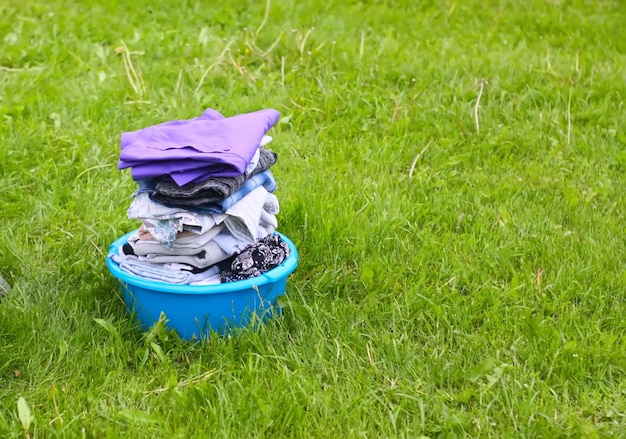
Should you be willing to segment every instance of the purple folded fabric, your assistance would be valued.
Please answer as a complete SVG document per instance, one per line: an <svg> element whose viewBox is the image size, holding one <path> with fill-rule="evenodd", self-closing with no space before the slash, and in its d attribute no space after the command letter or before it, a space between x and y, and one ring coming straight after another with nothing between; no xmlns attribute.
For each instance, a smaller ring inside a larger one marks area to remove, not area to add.
<svg viewBox="0 0 626 439"><path fill-rule="evenodd" d="M231 165L220 163L209 164L188 160L173 160L169 162L158 162L141 164L132 167L132 176L135 181L146 180L150 180L168 175L180 186L193 182L200 182L212 176L217 175L224 177L235 177L243 174L233 169Z"/></svg>
<svg viewBox="0 0 626 439"><path fill-rule="evenodd" d="M163 123L132 132L124 132L121 137L121 151L118 169L133 168L132 173L134 180L150 179L170 175L177 184L181 185L191 182L197 182L206 177L231 177L243 174L259 146L263 137L277 121L280 115L275 109L267 109L226 118L213 109L207 109L201 116L187 120L177 120Z"/></svg>

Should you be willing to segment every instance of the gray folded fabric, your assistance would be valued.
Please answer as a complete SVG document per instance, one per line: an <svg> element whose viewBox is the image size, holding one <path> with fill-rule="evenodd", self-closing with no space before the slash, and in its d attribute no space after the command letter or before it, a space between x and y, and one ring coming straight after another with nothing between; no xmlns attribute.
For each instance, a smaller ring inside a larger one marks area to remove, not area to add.
<svg viewBox="0 0 626 439"><path fill-rule="evenodd" d="M151 198L164 203L174 203L178 205L184 204L185 200L193 200L195 205L214 203L228 197L238 190L249 178L268 169L277 162L277 155L272 151L260 147L260 154L258 164L250 174L233 177L226 177L210 178L201 182L195 183L189 183L182 186L179 186L168 176L162 178L157 182Z"/></svg>
<svg viewBox="0 0 626 439"><path fill-rule="evenodd" d="M119 265L120 269L130 274L150 280L165 282L175 284L207 284L220 283L221 271L217 265L205 270L200 273L196 273L178 268L169 267L176 264L156 264L144 261L140 261L137 257L113 253L108 256Z"/></svg>
<svg viewBox="0 0 626 439"><path fill-rule="evenodd" d="M200 252L194 255L188 255L174 254L170 255L156 254L152 254L137 257L139 261L144 261L157 264L170 263L186 264L198 268L205 268L223 261L232 256L231 254L224 252L218 244L211 240Z"/></svg>

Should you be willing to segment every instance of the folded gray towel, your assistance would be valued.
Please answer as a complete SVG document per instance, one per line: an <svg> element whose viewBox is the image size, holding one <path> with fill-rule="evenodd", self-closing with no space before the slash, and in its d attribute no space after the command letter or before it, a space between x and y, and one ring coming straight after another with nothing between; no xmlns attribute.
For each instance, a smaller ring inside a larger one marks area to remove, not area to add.
<svg viewBox="0 0 626 439"><path fill-rule="evenodd" d="M161 178L157 183L151 198L164 203L172 203L178 205L184 204L184 200L194 200L193 205L210 204L224 199L236 192L249 178L268 169L277 162L277 155L273 151L262 148L261 147L258 164L250 174L233 177L224 177L210 178L201 182L195 183L189 183L179 187L169 176Z"/></svg>

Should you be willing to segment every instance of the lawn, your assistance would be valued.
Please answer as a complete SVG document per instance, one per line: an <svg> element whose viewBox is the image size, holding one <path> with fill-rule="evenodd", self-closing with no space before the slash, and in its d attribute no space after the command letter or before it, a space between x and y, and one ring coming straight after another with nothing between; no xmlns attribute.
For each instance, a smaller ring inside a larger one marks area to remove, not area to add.
<svg viewBox="0 0 626 439"><path fill-rule="evenodd" d="M260 2L5 0L0 5L0 273L13 287L0 303L0 437L186 438L231 437L626 437L626 262L624 189L626 185L626 11L622 1L538 0ZM169 120L195 117L210 107L228 116L271 107L282 113L271 133L278 161L274 168L280 202L279 230L293 240L300 254L299 267L289 280L283 315L257 330L188 344L159 324L144 333L126 311L118 285L104 265L108 244L139 225L125 216L136 185L129 172L117 170L121 133Z"/></svg>

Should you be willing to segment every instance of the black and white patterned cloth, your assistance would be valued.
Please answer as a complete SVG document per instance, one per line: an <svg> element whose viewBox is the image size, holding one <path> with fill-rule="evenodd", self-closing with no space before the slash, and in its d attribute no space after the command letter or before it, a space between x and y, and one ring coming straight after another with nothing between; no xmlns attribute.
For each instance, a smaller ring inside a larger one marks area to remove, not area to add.
<svg viewBox="0 0 626 439"><path fill-rule="evenodd" d="M237 255L230 258L222 263L221 283L244 280L259 276L281 264L290 255L290 250L288 244L282 240L279 234L273 234L260 239L256 242Z"/></svg>

